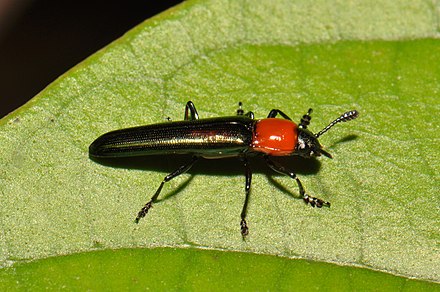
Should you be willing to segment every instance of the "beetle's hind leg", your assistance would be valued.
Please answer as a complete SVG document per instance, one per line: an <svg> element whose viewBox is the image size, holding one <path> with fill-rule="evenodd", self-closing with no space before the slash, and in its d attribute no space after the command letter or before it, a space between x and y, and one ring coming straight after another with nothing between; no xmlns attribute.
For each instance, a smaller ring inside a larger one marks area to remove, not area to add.
<svg viewBox="0 0 440 292"><path fill-rule="evenodd" d="M303 199L306 204L310 204L313 207L317 206L316 207L320 208L324 206L326 206L330 207L330 202L325 201L321 199L310 196L306 193L302 184L296 174L291 171L288 170L283 166L277 163L272 160L267 156L265 156L265 159L268 166L273 170L277 172L288 176L296 180L299 190L300 194L303 198Z"/></svg>
<svg viewBox="0 0 440 292"><path fill-rule="evenodd" d="M171 173L166 176L164 178L156 192L140 211L139 211L137 216L134 223L138 223L141 218L145 217L152 205L157 199L165 183L178 176L188 171L194 164L198 159L198 157L197 156L193 156L192 160L188 163L184 165L183 165Z"/></svg>
<svg viewBox="0 0 440 292"><path fill-rule="evenodd" d="M198 113L193 102L192 101L188 101L185 107L185 111L184 118L185 122L187 120L198 120L199 118Z"/></svg>

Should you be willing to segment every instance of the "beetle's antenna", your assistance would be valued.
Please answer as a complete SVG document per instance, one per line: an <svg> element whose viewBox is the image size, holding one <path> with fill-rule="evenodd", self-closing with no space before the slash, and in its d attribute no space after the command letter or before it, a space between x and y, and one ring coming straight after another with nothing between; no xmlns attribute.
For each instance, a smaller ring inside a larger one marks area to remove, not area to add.
<svg viewBox="0 0 440 292"><path fill-rule="evenodd" d="M335 125L340 122L344 122L352 120L358 117L359 116L359 112L355 110L351 110L343 114L332 122L326 127L318 133L316 135L315 133L315 138L317 138L325 133L331 128Z"/></svg>

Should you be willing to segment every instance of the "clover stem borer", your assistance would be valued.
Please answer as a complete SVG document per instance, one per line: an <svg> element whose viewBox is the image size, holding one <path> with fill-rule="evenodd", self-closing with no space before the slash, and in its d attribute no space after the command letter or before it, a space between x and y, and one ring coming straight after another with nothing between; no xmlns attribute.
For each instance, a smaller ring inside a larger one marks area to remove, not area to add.
<svg viewBox="0 0 440 292"><path fill-rule="evenodd" d="M271 110L266 119L254 119L254 115L251 111L245 114L240 103L236 116L200 119L194 104L189 100L185 106L184 121L169 122L117 130L105 134L96 139L89 147L89 153L92 158L141 156L149 155L184 154L192 156L189 161L164 177L158 188L152 197L142 208L135 219L136 223L146 215L159 196L165 183L186 172L201 158L211 158L238 157L245 167L245 196L241 216L240 226L243 237L248 234L248 225L246 221L246 216L251 187L252 171L248 160L249 156L261 156L272 170L288 176L296 181L300 194L305 202L314 207L330 206L330 203L308 195L296 174L271 158L275 156L289 156L296 155L304 157L331 156L318 142L318 138L338 123L348 121L358 117L358 112L354 109L341 115L322 130L315 134L307 129L311 120L312 108L303 116L299 124L294 123L285 113L277 109Z"/></svg>

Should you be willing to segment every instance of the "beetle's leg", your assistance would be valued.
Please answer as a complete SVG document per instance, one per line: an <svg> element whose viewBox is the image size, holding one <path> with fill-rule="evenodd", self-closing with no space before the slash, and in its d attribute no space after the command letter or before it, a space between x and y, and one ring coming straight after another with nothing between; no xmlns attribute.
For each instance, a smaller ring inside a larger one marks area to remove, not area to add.
<svg viewBox="0 0 440 292"><path fill-rule="evenodd" d="M302 117L299 125L297 126L300 128L306 129L309 124L310 124L311 118L311 114L313 110L310 108L306 114Z"/></svg>
<svg viewBox="0 0 440 292"><path fill-rule="evenodd" d="M199 119L199 117L196 109L195 106L192 101L188 101L185 107L184 121L185 120L195 120Z"/></svg>
<svg viewBox="0 0 440 292"><path fill-rule="evenodd" d="M250 195L251 182L252 178L252 171L246 157L243 157L242 160L244 164L245 168L245 199L241 214L241 223L240 221L241 233L243 237L244 238L247 234L248 236L248 228L247 223L245 219L247 212L247 208Z"/></svg>
<svg viewBox="0 0 440 292"><path fill-rule="evenodd" d="M156 192L151 198L139 212L135 220L137 224L141 218L145 217L152 205L157 199L165 183L178 176L184 173L190 169L198 159L198 157L197 156L193 156L192 160L188 163L184 165L183 165L171 173L166 176L164 178Z"/></svg>
<svg viewBox="0 0 440 292"><path fill-rule="evenodd" d="M268 166L273 170L277 172L288 176L296 180L299 190L301 196L302 196L305 203L309 203L312 207L316 207L320 208L323 206L330 206L330 202L324 201L318 198L312 197L305 193L304 187L299 179L296 174L291 171L288 170L283 166L277 163L272 160L267 156L265 156L265 159Z"/></svg>
<svg viewBox="0 0 440 292"><path fill-rule="evenodd" d="M242 109L242 105L243 105L241 101L240 100L238 108L236 112L238 116L244 115L244 110Z"/></svg>
<svg viewBox="0 0 440 292"><path fill-rule="evenodd" d="M279 113L284 119L291 120L291 118L287 116L287 115L280 110L276 109L272 109L268 115L267 118L275 118Z"/></svg>
<svg viewBox="0 0 440 292"><path fill-rule="evenodd" d="M248 117L250 117L248 118L254 119L254 113L251 111L248 112L244 115Z"/></svg>
<svg viewBox="0 0 440 292"><path fill-rule="evenodd" d="M242 102L239 102L239 106L236 112L237 112L237 115L240 116L244 115L252 119L254 119L254 113L250 111L245 114L244 113L243 109L242 108Z"/></svg>

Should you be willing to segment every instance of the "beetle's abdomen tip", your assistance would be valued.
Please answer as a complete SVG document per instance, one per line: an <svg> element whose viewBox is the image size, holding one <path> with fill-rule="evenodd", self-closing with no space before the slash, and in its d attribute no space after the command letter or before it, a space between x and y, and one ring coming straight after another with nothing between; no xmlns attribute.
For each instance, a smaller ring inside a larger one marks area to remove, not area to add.
<svg viewBox="0 0 440 292"><path fill-rule="evenodd" d="M103 150L104 150L103 144L100 138L99 138L90 144L90 145L88 149L89 151L89 157L92 158L97 158L104 157L106 156Z"/></svg>

